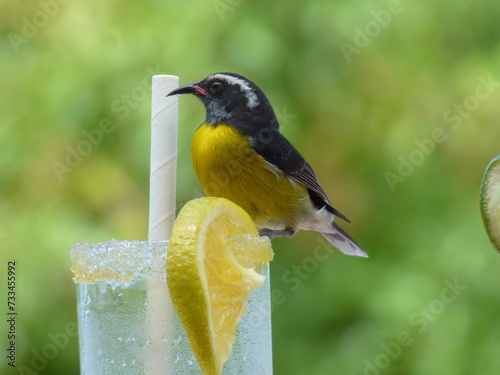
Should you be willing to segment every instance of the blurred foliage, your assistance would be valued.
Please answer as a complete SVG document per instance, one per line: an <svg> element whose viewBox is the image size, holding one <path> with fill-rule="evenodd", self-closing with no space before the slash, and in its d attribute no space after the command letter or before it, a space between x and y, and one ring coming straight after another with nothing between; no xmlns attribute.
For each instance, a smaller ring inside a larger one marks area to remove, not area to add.
<svg viewBox="0 0 500 375"><path fill-rule="evenodd" d="M486 163L500 152L498 119L500 96L500 2L449 1L294 1L273 4L262 1L84 1L42 0L28 3L9 0L0 3L0 170L0 275L5 275L7 258L18 261L18 365L33 369L33 362L51 341L50 334L63 333L67 324L76 321L75 288L70 271L69 249L74 242L99 242L113 238L134 240L146 238L148 210L150 76L159 73L180 75L181 83L196 81L216 71L233 71L248 76L262 87L281 116L283 132L309 160L336 207L354 222L344 227L369 251L370 259L352 258L318 249L318 234L304 232L291 239L277 239L274 243L276 258L272 265L274 362L275 374L369 374L418 375L497 374L500 368L500 331L498 298L500 291L500 259L489 243L478 212L478 188ZM205 116L202 106L192 97L180 99L178 207L200 194L189 157L190 138ZM78 340L71 336L66 344L34 374L78 374ZM7 324L1 320L0 341L5 348ZM1 276L0 301L6 302L5 276Z"/></svg>

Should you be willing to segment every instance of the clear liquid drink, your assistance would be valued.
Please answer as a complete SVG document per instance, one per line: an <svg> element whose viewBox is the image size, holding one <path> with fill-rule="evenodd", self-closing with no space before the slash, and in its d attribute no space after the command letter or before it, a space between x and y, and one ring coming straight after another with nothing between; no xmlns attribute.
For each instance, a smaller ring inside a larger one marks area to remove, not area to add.
<svg viewBox="0 0 500 375"><path fill-rule="evenodd" d="M191 349L185 332L176 315L169 296L165 272L167 241L110 241L105 243L87 244L75 244L71 250L75 280L77 284L77 299L81 371L82 375L108 374L179 375L202 374ZM223 374L263 375L272 374L271 320L270 291L269 276L264 284L250 295L248 312L240 322L236 339L230 356L224 367ZM268 277L268 266L259 271Z"/></svg>

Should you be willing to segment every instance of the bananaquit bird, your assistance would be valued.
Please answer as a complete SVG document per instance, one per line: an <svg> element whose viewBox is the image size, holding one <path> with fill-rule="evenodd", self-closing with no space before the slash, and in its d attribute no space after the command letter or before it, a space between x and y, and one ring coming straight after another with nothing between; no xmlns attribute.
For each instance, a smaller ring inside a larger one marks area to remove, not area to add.
<svg viewBox="0 0 500 375"><path fill-rule="evenodd" d="M300 229L317 231L345 254L367 257L367 253L357 244L351 236L334 221L335 215L349 222L347 218L332 206L325 192L318 182L312 168L292 145L279 131L279 124L271 104L261 89L254 83L241 75L230 73L215 73L199 82L185 85L174 90L167 95L192 94L198 97L206 107L206 120L197 130L192 141L191 155L194 169L202 187L207 195L227 198L242 207L253 219L261 234L271 238L279 236L291 237Z"/></svg>

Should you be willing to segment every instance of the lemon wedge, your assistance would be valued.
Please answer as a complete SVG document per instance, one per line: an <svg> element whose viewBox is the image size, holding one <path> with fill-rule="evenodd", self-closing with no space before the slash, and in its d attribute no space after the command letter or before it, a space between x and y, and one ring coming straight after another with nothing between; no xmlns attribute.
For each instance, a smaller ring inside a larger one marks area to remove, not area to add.
<svg viewBox="0 0 500 375"><path fill-rule="evenodd" d="M492 159L486 168L480 188L480 209L484 224L489 237L493 245L497 251L500 251L500 154L498 156Z"/></svg>
<svg viewBox="0 0 500 375"><path fill-rule="evenodd" d="M264 283L265 277L255 271L274 258L268 237L258 237L258 231L248 214L241 208L230 201L223 198L206 197L193 200L187 203L179 213L172 230L167 257L167 281L173 304L178 316L186 331L190 345L204 375L219 375L230 354L239 321L246 314L249 293Z"/></svg>

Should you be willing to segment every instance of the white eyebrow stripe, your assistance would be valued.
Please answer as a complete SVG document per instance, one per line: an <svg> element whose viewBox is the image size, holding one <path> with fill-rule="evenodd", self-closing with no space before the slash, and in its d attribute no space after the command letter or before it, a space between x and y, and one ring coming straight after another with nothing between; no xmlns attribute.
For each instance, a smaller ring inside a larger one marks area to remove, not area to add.
<svg viewBox="0 0 500 375"><path fill-rule="evenodd" d="M246 81L237 77L232 76L223 74L213 74L211 78L224 80L231 84L236 84L240 86L241 90L241 91L246 92L253 90L251 88Z"/></svg>
<svg viewBox="0 0 500 375"><path fill-rule="evenodd" d="M221 74L215 74L210 77L212 78L224 80L230 84L235 84L239 86L241 91L244 92L247 99L247 107L252 108L256 107L259 103L257 96L250 86L249 86L247 82L237 77Z"/></svg>

